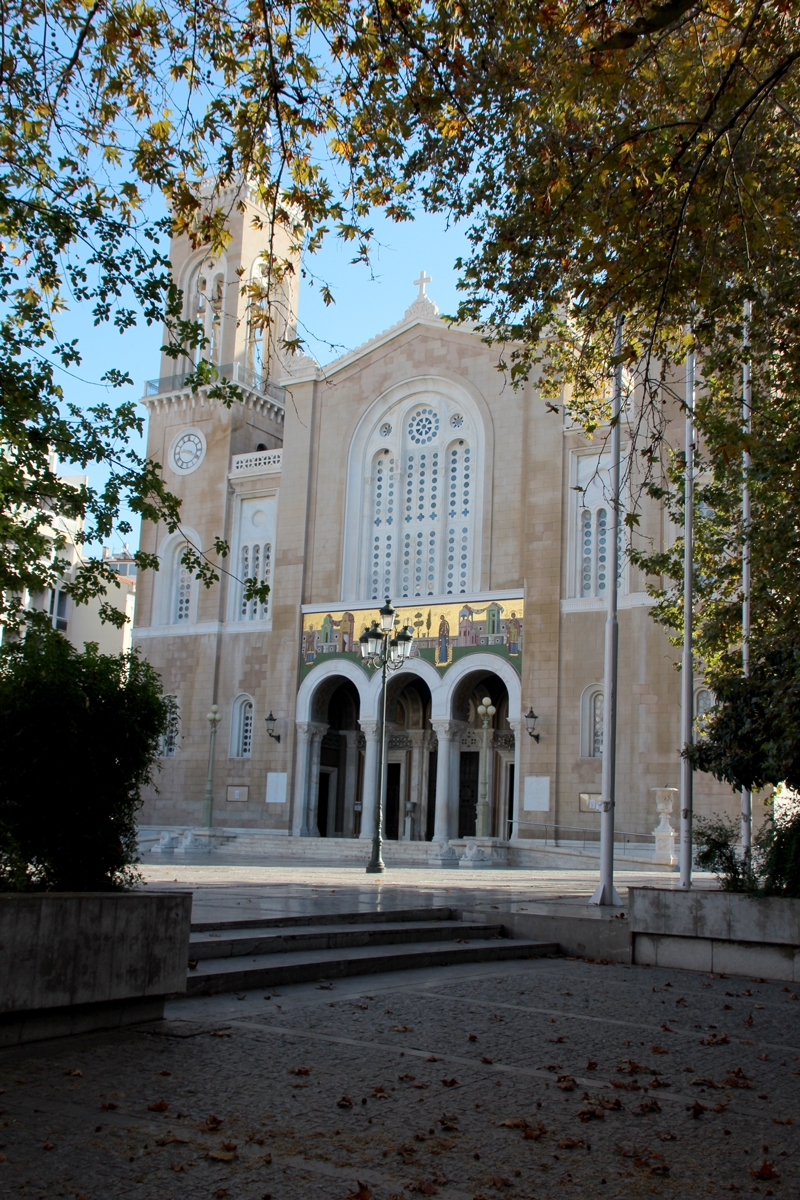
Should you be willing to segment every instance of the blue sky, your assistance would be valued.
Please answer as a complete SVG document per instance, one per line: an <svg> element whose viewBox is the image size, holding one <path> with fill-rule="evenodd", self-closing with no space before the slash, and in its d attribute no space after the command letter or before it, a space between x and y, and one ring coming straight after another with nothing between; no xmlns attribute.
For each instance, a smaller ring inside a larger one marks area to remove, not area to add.
<svg viewBox="0 0 800 1200"><path fill-rule="evenodd" d="M399 320L418 292L413 283L423 267L432 278L427 291L443 313L453 313L458 305L456 258L469 252L465 233L456 227L448 229L445 217L422 214L414 221L399 226L376 214L373 222L377 237L371 268L349 262L353 251L331 239L307 262L311 272L331 285L337 304L326 307L320 297L318 288L305 279L301 286L300 310L301 334L307 340L309 352L323 364L377 334ZM143 381L159 373L160 328L140 326L120 334L109 326L94 327L89 313L76 308L60 320L61 335L79 339L83 357L82 368L70 375L57 372L68 399L82 406L105 400L114 401L141 397ZM136 387L113 391L97 383L110 366L130 373ZM99 465L90 472L90 483L101 483L104 473ZM138 545L138 530L128 538L133 549ZM112 539L112 550L121 549L122 537Z"/></svg>

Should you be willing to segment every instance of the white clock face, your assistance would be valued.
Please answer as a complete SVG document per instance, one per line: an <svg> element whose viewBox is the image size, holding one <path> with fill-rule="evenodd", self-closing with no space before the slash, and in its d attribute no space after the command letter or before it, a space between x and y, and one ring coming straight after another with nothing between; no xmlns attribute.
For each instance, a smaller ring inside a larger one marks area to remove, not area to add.
<svg viewBox="0 0 800 1200"><path fill-rule="evenodd" d="M193 472L199 467L205 457L206 443L204 435L198 430L192 429L180 433L173 441L169 455L169 463L172 469L179 474L185 475Z"/></svg>

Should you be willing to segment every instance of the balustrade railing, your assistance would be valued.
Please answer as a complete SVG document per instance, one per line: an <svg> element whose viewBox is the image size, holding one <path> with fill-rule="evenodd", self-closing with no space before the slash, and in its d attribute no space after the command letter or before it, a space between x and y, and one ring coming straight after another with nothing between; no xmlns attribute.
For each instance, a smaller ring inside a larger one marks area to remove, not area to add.
<svg viewBox="0 0 800 1200"><path fill-rule="evenodd" d="M276 473L281 471L282 463L282 450L259 451L233 456L231 462L231 475L238 476L253 474Z"/></svg>
<svg viewBox="0 0 800 1200"><path fill-rule="evenodd" d="M258 374L239 363L219 365L216 370L220 378L239 384L249 389L266 394L266 385ZM151 397L181 390L193 372L187 371L145 382L145 397Z"/></svg>

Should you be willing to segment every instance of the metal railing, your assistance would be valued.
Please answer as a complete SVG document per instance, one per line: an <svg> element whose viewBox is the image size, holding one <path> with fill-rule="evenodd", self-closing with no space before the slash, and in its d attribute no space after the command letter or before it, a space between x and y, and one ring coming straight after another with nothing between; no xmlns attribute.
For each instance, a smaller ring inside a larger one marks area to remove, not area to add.
<svg viewBox="0 0 800 1200"><path fill-rule="evenodd" d="M258 374L239 363L216 366L216 371L220 379L228 380L263 394L267 393L267 385ZM193 373L191 370L181 373L146 381L145 386L145 397L151 397L181 390Z"/></svg>
<svg viewBox="0 0 800 1200"><path fill-rule="evenodd" d="M581 850L586 850L588 846L597 847L599 852L600 836L600 828L566 826L552 822L533 822L514 819L509 823L518 831L520 827L541 831L537 834L517 837L518 842L546 846L550 845L573 849L580 846ZM655 842L653 834L615 828L614 835L615 853L630 854L637 848L644 853L654 852ZM622 846L621 852L615 847Z"/></svg>

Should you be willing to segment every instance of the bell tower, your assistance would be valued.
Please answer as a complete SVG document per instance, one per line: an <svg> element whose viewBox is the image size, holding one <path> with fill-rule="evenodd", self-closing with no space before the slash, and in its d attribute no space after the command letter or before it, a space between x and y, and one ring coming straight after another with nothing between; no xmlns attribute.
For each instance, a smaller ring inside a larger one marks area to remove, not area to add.
<svg viewBox="0 0 800 1200"><path fill-rule="evenodd" d="M162 379L189 373L201 357L213 363L223 378L262 390L284 372L281 367L288 357L283 345L295 333L299 287L299 257L292 247L289 233L283 225L272 224L270 216L246 182L219 189L213 179L203 185L208 204L225 211L230 240L223 253L214 255L208 246L193 249L186 234L172 239L171 249L172 275L183 294L183 317L200 323L207 343L177 359L162 354Z"/></svg>

